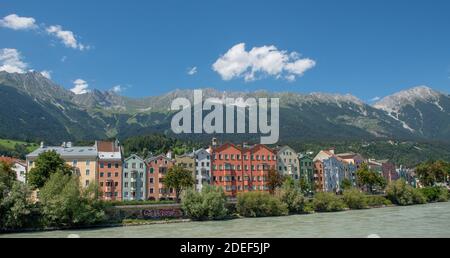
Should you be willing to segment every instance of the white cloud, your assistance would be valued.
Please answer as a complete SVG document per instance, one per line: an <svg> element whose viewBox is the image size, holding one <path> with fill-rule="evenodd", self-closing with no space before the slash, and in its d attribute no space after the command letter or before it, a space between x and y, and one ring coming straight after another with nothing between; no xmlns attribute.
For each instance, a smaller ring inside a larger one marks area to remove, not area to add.
<svg viewBox="0 0 450 258"><path fill-rule="evenodd" d="M260 79L263 76L272 76L278 79L283 78L289 81L295 81L297 77L301 76L308 70L314 67L316 63L314 60L306 58L301 59L300 53L295 52L289 53L286 51L280 51L274 46L269 46L255 47L249 51L246 51L245 47L245 43L241 43L234 46L225 54L218 59L213 65L213 70L220 74L223 80L230 80L242 77L247 81L252 81Z"/></svg>
<svg viewBox="0 0 450 258"><path fill-rule="evenodd" d="M89 87L88 83L85 81L81 79L78 79L73 82L74 83L74 87L70 90L77 95L88 93L89 91L88 87Z"/></svg>
<svg viewBox="0 0 450 258"><path fill-rule="evenodd" d="M15 14L11 14L7 16L0 20L0 27L3 27L15 30L25 30L37 28L36 22L34 18L30 17L21 17Z"/></svg>
<svg viewBox="0 0 450 258"><path fill-rule="evenodd" d="M377 96L369 100L372 102L375 102L381 100L381 98Z"/></svg>
<svg viewBox="0 0 450 258"><path fill-rule="evenodd" d="M90 46L86 46L78 42L75 35L72 31L64 30L63 30L62 26L58 25L52 25L54 26L49 26L46 30L50 35L54 36L60 40L67 47L80 50L88 50Z"/></svg>
<svg viewBox="0 0 450 258"><path fill-rule="evenodd" d="M25 73L28 67L28 64L23 61L22 58L21 54L17 49L3 48L5 49L0 49L0 71L5 71L9 73Z"/></svg>
<svg viewBox="0 0 450 258"><path fill-rule="evenodd" d="M111 89L113 92L118 93L122 92L124 89L125 88L120 85L117 85L115 86Z"/></svg>
<svg viewBox="0 0 450 258"><path fill-rule="evenodd" d="M188 75L194 76L193 75L197 74L198 70L197 67L191 67L193 68L188 68Z"/></svg>
<svg viewBox="0 0 450 258"><path fill-rule="evenodd" d="M50 80L51 80L51 73L53 72L45 70L43 71L41 71L41 75Z"/></svg>

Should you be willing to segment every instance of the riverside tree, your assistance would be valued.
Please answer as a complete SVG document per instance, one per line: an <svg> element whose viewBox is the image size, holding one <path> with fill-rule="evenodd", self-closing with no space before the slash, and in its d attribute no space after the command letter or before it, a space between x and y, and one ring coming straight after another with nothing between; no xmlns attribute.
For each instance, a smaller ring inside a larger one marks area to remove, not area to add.
<svg viewBox="0 0 450 258"><path fill-rule="evenodd" d="M367 192L372 193L373 193L374 189L375 188L379 189L383 189L386 187L387 183L386 181L381 174L378 173L369 169L368 165L364 163L361 167L356 173L357 179L357 183L360 188L365 188Z"/></svg>
<svg viewBox="0 0 450 258"><path fill-rule="evenodd" d="M450 163L443 161L429 161L424 163L419 164L416 168L416 172L420 181L423 186L429 187L434 186L439 183L448 183L448 178L450 174Z"/></svg>
<svg viewBox="0 0 450 258"><path fill-rule="evenodd" d="M269 192L273 195L275 194L276 190L282 186L285 180L285 177L280 173L273 168L268 171L268 176L267 187L269 188Z"/></svg>
<svg viewBox="0 0 450 258"><path fill-rule="evenodd" d="M81 188L79 177L75 175L68 175L59 171L51 175L50 178L40 190L40 206L43 219L46 226L66 227L86 225L90 225L102 222L105 218L103 203L98 200L98 188L94 183L87 188Z"/></svg>
<svg viewBox="0 0 450 258"><path fill-rule="evenodd" d="M164 184L165 184L167 188L173 188L175 192L176 196L176 199L177 203L180 203L180 197L182 192L194 186L195 185L195 181L192 172L180 166L175 166L171 168L170 168L168 173L164 179Z"/></svg>
<svg viewBox="0 0 450 258"><path fill-rule="evenodd" d="M31 169L28 175L28 184L32 187L37 189L42 188L49 179L54 173L59 172L65 175L71 175L73 172L73 168L72 168L66 164L65 160L61 158L59 154L54 151L50 151L40 154L34 162L35 163L35 167Z"/></svg>

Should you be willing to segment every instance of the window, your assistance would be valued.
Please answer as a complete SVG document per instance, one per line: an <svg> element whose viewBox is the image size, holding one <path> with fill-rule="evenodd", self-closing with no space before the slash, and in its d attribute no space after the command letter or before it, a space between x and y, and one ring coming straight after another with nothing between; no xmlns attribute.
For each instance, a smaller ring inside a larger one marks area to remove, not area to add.
<svg viewBox="0 0 450 258"><path fill-rule="evenodd" d="M128 173L124 173L124 178L128 178Z"/></svg>
<svg viewBox="0 0 450 258"><path fill-rule="evenodd" d="M136 169L136 163L132 163L132 169Z"/></svg>
<svg viewBox="0 0 450 258"><path fill-rule="evenodd" d="M115 187L118 187L118 182L115 182Z"/></svg>
<svg viewBox="0 0 450 258"><path fill-rule="evenodd" d="M104 177L104 173L102 171L100 174L100 177Z"/></svg>
<svg viewBox="0 0 450 258"><path fill-rule="evenodd" d="M116 198L118 196L118 192L115 192L114 195Z"/></svg>
<svg viewBox="0 0 450 258"><path fill-rule="evenodd" d="M126 197L128 197L128 192L125 192L124 195Z"/></svg>
<svg viewBox="0 0 450 258"><path fill-rule="evenodd" d="M119 164L117 163L115 163L115 168L118 169L119 168Z"/></svg>
<svg viewBox="0 0 450 258"><path fill-rule="evenodd" d="M154 182L154 178L150 178L150 184L153 184Z"/></svg>
<svg viewBox="0 0 450 258"><path fill-rule="evenodd" d="M86 166L90 166L90 160L87 160L86 162Z"/></svg>
<svg viewBox="0 0 450 258"><path fill-rule="evenodd" d="M129 184L128 182L125 182L124 185L125 188L128 188Z"/></svg>
<svg viewBox="0 0 450 258"><path fill-rule="evenodd" d="M104 163L102 163L104 162L100 163L100 168L104 168Z"/></svg>
<svg viewBox="0 0 450 258"><path fill-rule="evenodd" d="M141 171L140 176L140 178L143 178L143 173Z"/></svg>
<svg viewBox="0 0 450 258"><path fill-rule="evenodd" d="M124 163L124 168L128 168L128 163Z"/></svg>
<svg viewBox="0 0 450 258"><path fill-rule="evenodd" d="M108 163L108 168L112 168L112 164L110 163Z"/></svg>
<svg viewBox="0 0 450 258"><path fill-rule="evenodd" d="M115 177L118 177L119 175L119 173L117 172L115 172Z"/></svg>
<svg viewBox="0 0 450 258"><path fill-rule="evenodd" d="M150 173L153 174L154 172L154 168L150 168Z"/></svg>
<svg viewBox="0 0 450 258"><path fill-rule="evenodd" d="M30 167L33 166L33 161L29 161L29 165Z"/></svg>
<svg viewBox="0 0 450 258"><path fill-rule="evenodd" d="M154 193L154 189L152 188L150 188L150 194L153 194Z"/></svg>
<svg viewBox="0 0 450 258"><path fill-rule="evenodd" d="M113 173L108 172L110 173L107 173L107 177L110 178L111 178L112 174Z"/></svg>
<svg viewBox="0 0 450 258"><path fill-rule="evenodd" d="M86 187L89 186L90 182L91 181L87 180L86 179L85 184Z"/></svg>
<svg viewBox="0 0 450 258"><path fill-rule="evenodd" d="M87 169L85 174L87 175L85 176L90 176L90 171L91 170Z"/></svg>
<svg viewBox="0 0 450 258"><path fill-rule="evenodd" d="M76 167L78 162L77 160L73 160L73 167Z"/></svg>

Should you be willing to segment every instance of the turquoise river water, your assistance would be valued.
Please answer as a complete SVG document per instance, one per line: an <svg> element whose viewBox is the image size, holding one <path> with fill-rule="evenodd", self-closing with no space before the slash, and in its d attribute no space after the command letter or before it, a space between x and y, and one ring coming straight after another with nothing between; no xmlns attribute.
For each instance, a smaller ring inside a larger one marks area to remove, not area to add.
<svg viewBox="0 0 450 258"><path fill-rule="evenodd" d="M379 237L383 238L410 237L450 237L450 202L406 207L394 207L334 213L328 213L270 218L263 218L241 219L227 221L205 222L193 222L169 224L137 226L82 230L75 230L29 233L10 234L0 235L1 237L62 238L70 237L93 238L109 237L118 238L133 238L138 237L151 238L155 237L162 238L206 238L210 237L231 238L276 238L291 237L295 238L310 237L325 237L354 238Z"/></svg>

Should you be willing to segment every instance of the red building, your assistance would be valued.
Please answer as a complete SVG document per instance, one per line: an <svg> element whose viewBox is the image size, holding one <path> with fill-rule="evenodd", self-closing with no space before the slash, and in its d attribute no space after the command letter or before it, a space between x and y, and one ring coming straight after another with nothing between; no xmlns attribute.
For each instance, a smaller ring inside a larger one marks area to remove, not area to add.
<svg viewBox="0 0 450 258"><path fill-rule="evenodd" d="M177 197L173 189L167 189L164 185L164 178L170 169L175 165L175 161L168 155L158 155L160 156L153 157L146 160L148 169L147 194L147 199L152 200L173 200Z"/></svg>
<svg viewBox="0 0 450 258"><path fill-rule="evenodd" d="M97 141L96 145L98 153L98 180L99 186L103 194L103 199L109 201L122 201L122 175L123 169L122 150L119 145L118 141L113 142Z"/></svg>
<svg viewBox="0 0 450 258"><path fill-rule="evenodd" d="M268 171L271 169L276 169L277 162L276 157L276 152L264 145L246 146L242 147L228 143L212 149L212 184L215 186L222 187L227 196L235 197L239 193L253 191L268 191L268 187L266 186Z"/></svg>

